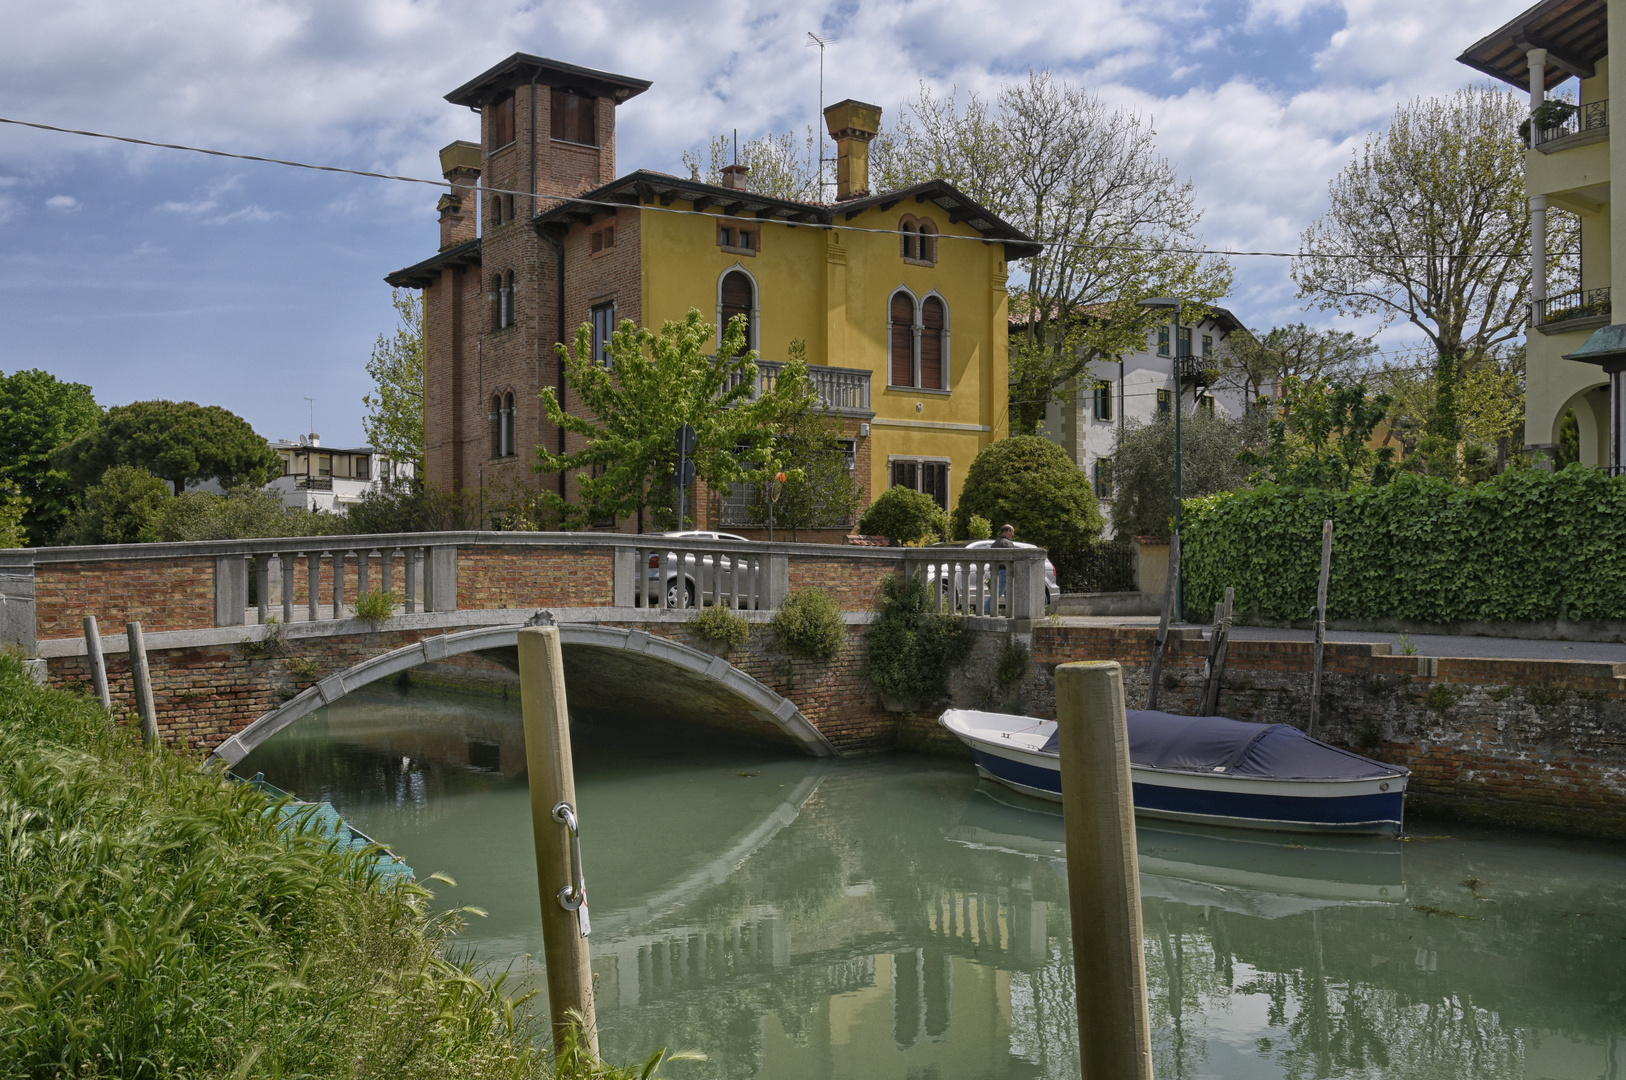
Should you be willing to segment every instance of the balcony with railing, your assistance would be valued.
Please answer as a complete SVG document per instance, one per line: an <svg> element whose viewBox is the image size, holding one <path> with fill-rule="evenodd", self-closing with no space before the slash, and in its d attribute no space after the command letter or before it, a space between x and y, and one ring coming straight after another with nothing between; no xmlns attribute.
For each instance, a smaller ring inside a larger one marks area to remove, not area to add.
<svg viewBox="0 0 1626 1080"><path fill-rule="evenodd" d="M1547 334L1576 332L1608 325L1611 315L1611 291L1609 287L1573 291L1532 303L1532 322L1536 328Z"/></svg>
<svg viewBox="0 0 1626 1080"><path fill-rule="evenodd" d="M817 389L821 405L826 409L838 415L870 420L874 414L871 405L871 372L867 370L809 365L808 372ZM751 396L753 400L772 390L785 364L781 361L758 360L756 381Z"/></svg>
<svg viewBox="0 0 1626 1080"><path fill-rule="evenodd" d="M1600 100L1580 105L1564 119L1556 124L1536 129L1533 133L1532 146L1543 153L1551 153L1608 139L1608 100Z"/></svg>
<svg viewBox="0 0 1626 1080"><path fill-rule="evenodd" d="M1178 364L1181 380L1201 386L1209 386L1218 380L1220 372L1217 360L1211 356L1187 356L1179 357Z"/></svg>

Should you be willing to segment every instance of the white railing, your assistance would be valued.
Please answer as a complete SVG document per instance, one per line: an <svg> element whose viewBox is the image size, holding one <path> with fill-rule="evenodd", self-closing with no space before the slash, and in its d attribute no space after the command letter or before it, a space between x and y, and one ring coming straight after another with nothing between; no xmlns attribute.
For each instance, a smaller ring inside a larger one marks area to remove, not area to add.
<svg viewBox="0 0 1626 1080"><path fill-rule="evenodd" d="M959 615L1013 618L1031 618L1043 613L1045 605L1043 553L1025 557L989 558L981 549L976 557L946 558L935 552L927 553L926 558L911 558L910 574L925 583L934 610Z"/></svg>
<svg viewBox="0 0 1626 1080"><path fill-rule="evenodd" d="M429 609L426 585L429 550L422 546L385 543L375 546L331 546L308 541L293 548L274 540L275 550L219 558L217 565L217 623L225 626L247 622L250 611L258 624L265 624L275 611L283 623L345 619L356 602L374 589L375 567L378 590L397 593L396 610L407 614ZM251 575L254 588L252 597L248 594Z"/></svg>
<svg viewBox="0 0 1626 1080"><path fill-rule="evenodd" d="M738 610L763 610L779 607L788 585L788 561L748 542L719 544L678 539L661 542L659 546L638 546L633 550L636 576L633 586L634 606L676 610L722 605ZM646 543L655 544L655 538L646 538ZM776 564L784 565L778 574Z"/></svg>
<svg viewBox="0 0 1626 1080"><path fill-rule="evenodd" d="M837 413L871 415L871 374L868 370L823 366L809 366L809 374L816 387L821 405L826 409ZM751 396L755 399L772 390L784 365L782 361L759 360L756 383Z"/></svg>

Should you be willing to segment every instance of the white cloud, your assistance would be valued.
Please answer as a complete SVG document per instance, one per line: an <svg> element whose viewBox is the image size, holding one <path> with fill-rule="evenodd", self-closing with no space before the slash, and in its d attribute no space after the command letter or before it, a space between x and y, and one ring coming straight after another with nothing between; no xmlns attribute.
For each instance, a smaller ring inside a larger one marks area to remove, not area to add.
<svg viewBox="0 0 1626 1080"><path fill-rule="evenodd" d="M78 209L80 205L79 200L73 196L65 194L56 194L45 200L45 205L48 209L58 211L70 211Z"/></svg>

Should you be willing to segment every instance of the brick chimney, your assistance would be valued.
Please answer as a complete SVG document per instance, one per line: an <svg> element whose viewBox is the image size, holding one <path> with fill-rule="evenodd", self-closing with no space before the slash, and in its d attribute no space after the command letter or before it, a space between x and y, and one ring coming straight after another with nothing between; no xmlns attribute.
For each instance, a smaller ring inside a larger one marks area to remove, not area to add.
<svg viewBox="0 0 1626 1080"><path fill-rule="evenodd" d="M837 142L837 202L869 196L869 144L879 131L882 107L848 99L825 109L824 114L829 134Z"/></svg>
<svg viewBox="0 0 1626 1080"><path fill-rule="evenodd" d="M748 177L750 170L748 166L736 163L726 166L722 170L722 186L733 190L746 191L748 186Z"/></svg>
<svg viewBox="0 0 1626 1080"><path fill-rule="evenodd" d="M481 147L475 143L459 140L448 145L439 152L444 178L453 185L452 190L440 198L436 208L440 211L440 249L445 250L476 238L477 232L475 189L481 174Z"/></svg>

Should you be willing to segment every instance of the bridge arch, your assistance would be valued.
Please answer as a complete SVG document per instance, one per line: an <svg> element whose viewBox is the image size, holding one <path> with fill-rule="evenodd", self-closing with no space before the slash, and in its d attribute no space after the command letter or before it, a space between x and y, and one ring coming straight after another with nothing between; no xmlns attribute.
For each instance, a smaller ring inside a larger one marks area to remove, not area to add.
<svg viewBox="0 0 1626 1080"><path fill-rule="evenodd" d="M653 707L674 715L705 711L708 723L721 714L734 728L776 734L812 757L836 756L835 748L794 703L720 657L641 630L585 623L561 623L559 627L568 684L588 677L595 683L595 704L572 700L572 715L603 709ZM455 655L476 654L517 671L517 639L523 623L432 636L372 658L323 679L222 742L209 757L232 768L258 746L299 719L367 685Z"/></svg>

